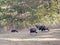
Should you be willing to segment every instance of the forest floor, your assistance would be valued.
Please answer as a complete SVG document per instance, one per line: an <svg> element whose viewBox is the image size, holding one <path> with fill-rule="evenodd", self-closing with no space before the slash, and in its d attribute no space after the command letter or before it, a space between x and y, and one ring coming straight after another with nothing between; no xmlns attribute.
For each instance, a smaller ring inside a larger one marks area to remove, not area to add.
<svg viewBox="0 0 60 45"><path fill-rule="evenodd" d="M0 34L0 45L60 45L60 29L50 29L50 31L42 31L44 32L37 30L38 33L32 33L32 34L28 31L30 30L23 30L18 32L12 33L13 32L8 32Z"/></svg>

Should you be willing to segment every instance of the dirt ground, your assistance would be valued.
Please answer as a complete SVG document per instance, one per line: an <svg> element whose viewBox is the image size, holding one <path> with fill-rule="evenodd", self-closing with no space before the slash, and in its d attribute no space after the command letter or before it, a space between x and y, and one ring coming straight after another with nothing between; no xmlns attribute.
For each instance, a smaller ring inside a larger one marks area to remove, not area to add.
<svg viewBox="0 0 60 45"><path fill-rule="evenodd" d="M36 31L39 33L35 34L37 33L32 33L32 34L28 31L30 30L26 30L20 31L17 33L18 32L13 33L9 32L1 34L0 35L0 45L60 45L60 29L50 29L50 31L46 31L40 32L42 31Z"/></svg>

